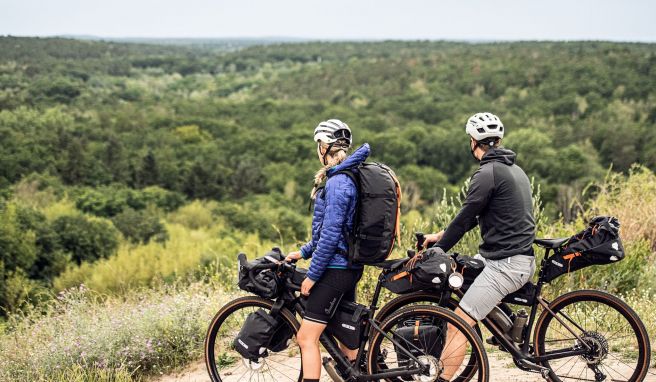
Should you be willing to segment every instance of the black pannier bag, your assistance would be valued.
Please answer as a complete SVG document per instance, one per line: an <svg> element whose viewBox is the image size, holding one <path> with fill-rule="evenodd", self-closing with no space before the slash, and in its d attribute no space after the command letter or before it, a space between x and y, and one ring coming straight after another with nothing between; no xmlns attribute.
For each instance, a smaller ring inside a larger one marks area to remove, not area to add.
<svg viewBox="0 0 656 382"><path fill-rule="evenodd" d="M471 256L467 256L459 254L455 254L454 259L456 263L456 269L459 273L463 275L463 285L460 289L466 292L477 276L482 272L485 267L484 261L475 258Z"/></svg>
<svg viewBox="0 0 656 382"><path fill-rule="evenodd" d="M447 324L441 319L436 321L419 316L413 320L409 320L399 325L395 331L396 339L399 343L415 357L426 355L430 355L439 360L444 349L447 332ZM400 367L407 366L411 359L402 350L395 346L396 356ZM404 377L403 380L413 380L413 377ZM422 351L420 351L409 345L409 343Z"/></svg>
<svg viewBox="0 0 656 382"><path fill-rule="evenodd" d="M452 272L455 267L455 263L452 257L444 252L439 248L431 248L407 261L404 266L392 271L386 275L383 281L383 286L392 292L398 294L402 294L429 289L441 289L448 286L448 277Z"/></svg>
<svg viewBox="0 0 656 382"><path fill-rule="evenodd" d="M257 295L261 297L271 299L277 297L281 291L279 277L271 270L262 270L257 272L254 277L262 286L266 286L266 290L259 290L253 285L248 275L248 269L253 266L260 264L270 263L271 262L268 258L278 261L284 261L284 256L279 248L273 248L270 252L266 253L264 257L258 258L248 263L246 266L240 265L238 277L238 287L243 290Z"/></svg>
<svg viewBox="0 0 656 382"><path fill-rule="evenodd" d="M561 275L594 265L600 265L613 263L621 260L625 257L624 249L619 234L620 223L616 217L598 216L591 220L587 228L568 239L561 247L555 250L553 255L549 257L543 271L544 281L549 282Z"/></svg>
<svg viewBox="0 0 656 382"><path fill-rule="evenodd" d="M359 348L362 337L364 333L364 323L369 317L369 310L366 306L349 301L342 301L338 307L334 315L327 325L327 331L332 335L340 342L350 349L355 349Z"/></svg>
<svg viewBox="0 0 656 382"><path fill-rule="evenodd" d="M273 352L280 352L288 348L292 341L292 337L294 333L292 329L286 324L282 320L278 320L279 323L275 331L272 336L267 348Z"/></svg>
<svg viewBox="0 0 656 382"><path fill-rule="evenodd" d="M255 361L268 355L267 350L271 343L274 336L282 327L287 325L280 320L274 317L262 308L248 315L239 333L233 342L235 350L243 357Z"/></svg>
<svg viewBox="0 0 656 382"><path fill-rule="evenodd" d="M372 163L364 163L352 170L346 170L338 172L348 176L352 179L356 186L358 193L357 203L353 227L352 231L346 233L349 251L348 256L351 263L358 264L374 264L384 261L391 254L400 231L400 218L401 188L393 170L384 164L374 162Z"/></svg>

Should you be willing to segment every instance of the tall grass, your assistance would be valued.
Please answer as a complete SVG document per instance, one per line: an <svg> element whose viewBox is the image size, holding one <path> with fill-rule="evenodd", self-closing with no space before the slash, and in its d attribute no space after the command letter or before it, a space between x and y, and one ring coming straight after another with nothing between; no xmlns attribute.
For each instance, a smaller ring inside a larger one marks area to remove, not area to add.
<svg viewBox="0 0 656 382"><path fill-rule="evenodd" d="M162 374L198 358L201 353L205 332L212 316L231 297L214 284L197 283L184 287L168 286L155 289L133 292L123 297L105 297L82 286L63 292L40 311L34 311L11 317L7 334L0 337L0 381L32 381L51 380L58 381L69 380L126 381L136 379L143 375Z"/></svg>

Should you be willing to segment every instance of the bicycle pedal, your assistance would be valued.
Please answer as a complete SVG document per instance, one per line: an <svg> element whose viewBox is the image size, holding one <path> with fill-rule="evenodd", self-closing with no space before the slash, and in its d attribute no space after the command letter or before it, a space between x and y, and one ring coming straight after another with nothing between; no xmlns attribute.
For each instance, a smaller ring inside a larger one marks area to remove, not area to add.
<svg viewBox="0 0 656 382"><path fill-rule="evenodd" d="M327 357L324 357L322 362L325 370L332 380L336 382L345 382L345 381L337 370L335 361L331 358Z"/></svg>

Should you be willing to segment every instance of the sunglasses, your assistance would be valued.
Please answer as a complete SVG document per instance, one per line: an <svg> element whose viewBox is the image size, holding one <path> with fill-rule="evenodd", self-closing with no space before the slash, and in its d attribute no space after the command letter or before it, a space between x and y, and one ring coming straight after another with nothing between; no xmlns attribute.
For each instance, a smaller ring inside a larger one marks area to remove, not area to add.
<svg viewBox="0 0 656 382"><path fill-rule="evenodd" d="M334 132L333 135L336 139L345 139L350 140L351 136L351 132L350 131L345 129L341 129Z"/></svg>

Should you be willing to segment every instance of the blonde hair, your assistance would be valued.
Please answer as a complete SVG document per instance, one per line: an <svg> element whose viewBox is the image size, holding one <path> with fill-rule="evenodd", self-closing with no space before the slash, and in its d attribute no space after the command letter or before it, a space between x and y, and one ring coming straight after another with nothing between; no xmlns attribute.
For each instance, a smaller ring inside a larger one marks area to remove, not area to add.
<svg viewBox="0 0 656 382"><path fill-rule="evenodd" d="M314 186L311 193L311 198L314 199L321 183L325 180L328 169L340 164L348 157L348 152L349 148L348 144L335 143L331 148L329 153L325 156L325 160L326 164L319 169L316 173L314 177ZM329 145L321 142L321 149L327 149Z"/></svg>

